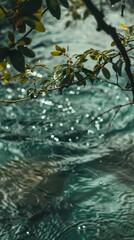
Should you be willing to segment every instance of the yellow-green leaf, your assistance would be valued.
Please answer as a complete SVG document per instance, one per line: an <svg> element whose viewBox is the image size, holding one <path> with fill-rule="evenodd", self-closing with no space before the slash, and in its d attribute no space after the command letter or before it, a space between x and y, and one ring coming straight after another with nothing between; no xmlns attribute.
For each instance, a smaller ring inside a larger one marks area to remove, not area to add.
<svg viewBox="0 0 134 240"><path fill-rule="evenodd" d="M0 10L0 20L2 20L5 16L5 14L1 8ZM4 9L5 11L5 8Z"/></svg>
<svg viewBox="0 0 134 240"><path fill-rule="evenodd" d="M51 52L51 55L55 56L59 56L62 55L62 51L57 51L59 50Z"/></svg>
<svg viewBox="0 0 134 240"><path fill-rule="evenodd" d="M20 82L22 84L26 84L28 82L28 78L26 76L22 78Z"/></svg>
<svg viewBox="0 0 134 240"><path fill-rule="evenodd" d="M32 17L27 18L29 17L24 17L23 19L25 23L33 29L35 29L37 31L41 32L45 32L45 28L42 22L37 19L37 17L35 20L34 16L30 16Z"/></svg>
<svg viewBox="0 0 134 240"><path fill-rule="evenodd" d="M58 51L62 51L62 47L58 46L60 45L55 45L55 49Z"/></svg>
<svg viewBox="0 0 134 240"><path fill-rule="evenodd" d="M0 71L4 71L2 70L6 69L6 65L7 63L3 61L3 62L0 63Z"/></svg>
<svg viewBox="0 0 134 240"><path fill-rule="evenodd" d="M23 39L18 41L18 44L21 45L29 45L32 41L32 39L28 37L27 37L23 38Z"/></svg>

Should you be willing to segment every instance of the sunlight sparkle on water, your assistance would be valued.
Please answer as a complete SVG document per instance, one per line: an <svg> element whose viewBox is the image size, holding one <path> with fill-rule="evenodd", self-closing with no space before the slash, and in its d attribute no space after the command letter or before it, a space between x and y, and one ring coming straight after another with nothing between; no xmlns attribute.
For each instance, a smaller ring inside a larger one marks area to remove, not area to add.
<svg viewBox="0 0 134 240"><path fill-rule="evenodd" d="M43 115L42 114L41 119L45 119L46 117L47 116Z"/></svg>
<svg viewBox="0 0 134 240"><path fill-rule="evenodd" d="M120 99L120 98L117 94L116 99Z"/></svg>
<svg viewBox="0 0 134 240"><path fill-rule="evenodd" d="M63 105L58 105L59 110L60 109L63 108Z"/></svg>

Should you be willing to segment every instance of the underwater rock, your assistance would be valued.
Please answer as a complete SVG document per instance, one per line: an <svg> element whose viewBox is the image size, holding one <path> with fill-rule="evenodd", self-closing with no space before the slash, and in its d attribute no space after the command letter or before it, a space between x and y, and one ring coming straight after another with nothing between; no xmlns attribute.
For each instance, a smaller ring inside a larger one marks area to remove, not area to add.
<svg viewBox="0 0 134 240"><path fill-rule="evenodd" d="M0 206L1 216L0 220L6 218L11 218L15 216L22 216L26 218L32 218L32 216L39 212L41 212L42 208L44 213L45 205L48 210L53 204L53 201L63 192L66 173L59 168L59 167L52 163L39 162L29 161L13 161L8 164L0 167Z"/></svg>

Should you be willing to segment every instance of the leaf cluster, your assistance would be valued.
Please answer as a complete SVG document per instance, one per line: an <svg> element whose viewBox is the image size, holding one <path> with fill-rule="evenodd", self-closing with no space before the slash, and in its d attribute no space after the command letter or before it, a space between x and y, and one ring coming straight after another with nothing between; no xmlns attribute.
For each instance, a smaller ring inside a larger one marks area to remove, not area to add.
<svg viewBox="0 0 134 240"><path fill-rule="evenodd" d="M74 20L84 19L90 15L90 11L84 8L83 15L79 14L79 9L83 8L84 4L81 0L46 0L45 3L48 8L43 9L43 0L11 0L9 5L0 4L0 21L8 21L7 36L7 41L4 45L0 47L0 80L7 84L11 81L19 80L21 84L26 84L27 88L27 95L31 98L36 98L41 94L45 94L54 90L59 90L61 94L64 89L73 85L82 86L86 86L88 81L92 84L103 79L106 82L118 86L120 89L125 90L131 89L131 84L128 78L123 88L119 83L119 79L122 75L125 67L124 60L120 51L116 47L114 40L111 44L111 48L103 51L91 48L82 53L75 54L71 57L68 48L56 45L54 51L51 52L52 56L57 57L64 58L63 63L55 67L48 76L47 78L35 77L33 73L38 68L42 68L46 71L46 65L33 60L32 64L27 63L27 58L36 59L36 56L30 45L33 39L29 37L30 32L34 30L36 32L45 32L45 27L41 17L48 9L54 18L60 19L61 15L61 6L68 8L68 12ZM124 33L117 35L129 55L130 59L134 59L133 53L132 52L134 48L134 27L121 24ZM113 82L111 75L111 68L116 76L116 82ZM120 1L111 0L111 4ZM91 60L93 64L91 68ZM11 71L15 69L17 71ZM40 84L36 83L40 81Z"/></svg>

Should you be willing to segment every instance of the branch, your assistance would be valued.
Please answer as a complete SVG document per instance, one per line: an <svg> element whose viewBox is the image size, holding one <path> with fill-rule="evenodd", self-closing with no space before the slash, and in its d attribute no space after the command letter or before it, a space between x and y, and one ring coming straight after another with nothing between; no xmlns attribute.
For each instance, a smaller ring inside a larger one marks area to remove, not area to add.
<svg viewBox="0 0 134 240"><path fill-rule="evenodd" d="M116 109L119 109L120 111L120 109L129 105L134 105L134 102L128 102L128 103L117 105L99 114L93 119L89 122L89 125L98 119L98 117L100 117L107 113L108 113Z"/></svg>
<svg viewBox="0 0 134 240"><path fill-rule="evenodd" d="M31 100L31 98L29 96L28 98L16 99L17 100L13 99L7 100L8 99L4 100L0 100L0 102L9 103L14 103L21 102L29 100Z"/></svg>
<svg viewBox="0 0 134 240"><path fill-rule="evenodd" d="M117 47L121 53L123 57L125 64L125 70L127 74L131 84L133 97L133 103L134 101L134 81L133 76L131 70L131 63L128 55L125 49L125 48L118 37L117 33L115 28L109 25L104 21L104 17L103 13L99 11L96 7L91 1L92 0L83 0L83 1L89 10L91 11L95 18L98 25L98 31L103 30L109 35L112 37Z"/></svg>

